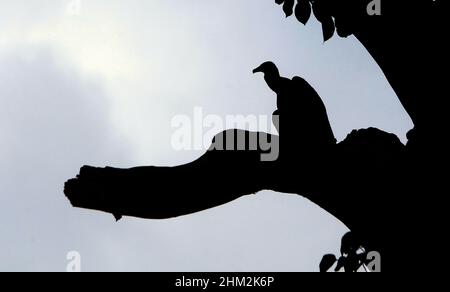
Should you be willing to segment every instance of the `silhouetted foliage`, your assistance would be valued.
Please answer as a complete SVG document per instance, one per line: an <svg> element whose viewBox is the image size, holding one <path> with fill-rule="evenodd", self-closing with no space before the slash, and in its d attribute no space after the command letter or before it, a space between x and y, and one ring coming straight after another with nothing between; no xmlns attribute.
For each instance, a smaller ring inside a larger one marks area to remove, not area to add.
<svg viewBox="0 0 450 292"><path fill-rule="evenodd" d="M436 114L436 112L445 108L442 100L437 99L438 92L444 92L444 82L441 76L434 74L422 74L416 72L439 72L438 68L442 66L440 61L445 58L446 54L438 42L447 34L444 30L446 15L441 0L419 0L412 3L406 0L390 1L381 1L381 15L369 15L368 7L372 0L308 0L286 1L274 1L282 5L287 17L292 15L291 11L295 5L297 19L304 24L308 21L311 7L315 17L322 25L324 42L331 39L336 31L340 37L347 37L353 35L362 43L380 66L415 125L416 134L412 133L409 137L428 136L434 137L443 130L437 126L443 125L443 113ZM412 26L419 19L421 24ZM415 70L404 70L412 66Z"/></svg>
<svg viewBox="0 0 450 292"><path fill-rule="evenodd" d="M298 21L306 25L310 18L312 13L312 9L310 4L308 0L299 0L297 5L296 6L295 11L295 15Z"/></svg>
<svg viewBox="0 0 450 292"><path fill-rule="evenodd" d="M332 267L337 261L337 259L335 255L331 254L328 254L323 257L321 262L320 265L320 272L325 272L329 271Z"/></svg>
<svg viewBox="0 0 450 292"><path fill-rule="evenodd" d="M341 244L341 255L338 259L334 254L328 254L323 257L320 266L320 272L327 272L336 264L334 271L337 272L344 270L346 272L358 272L363 266L365 271L369 271L366 265L370 263L371 259L368 259L368 254L365 248L361 244L360 240L353 232L348 232L343 236Z"/></svg>

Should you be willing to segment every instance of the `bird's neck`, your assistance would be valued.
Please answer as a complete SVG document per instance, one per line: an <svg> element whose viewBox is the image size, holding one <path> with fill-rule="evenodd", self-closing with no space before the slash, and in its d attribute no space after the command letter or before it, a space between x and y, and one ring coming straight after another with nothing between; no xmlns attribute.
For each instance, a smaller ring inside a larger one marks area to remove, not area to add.
<svg viewBox="0 0 450 292"><path fill-rule="evenodd" d="M279 76L273 75L266 75L265 78L265 80L270 89L274 91L274 92L278 94L280 91L281 87L280 85L281 81L281 77L278 75Z"/></svg>

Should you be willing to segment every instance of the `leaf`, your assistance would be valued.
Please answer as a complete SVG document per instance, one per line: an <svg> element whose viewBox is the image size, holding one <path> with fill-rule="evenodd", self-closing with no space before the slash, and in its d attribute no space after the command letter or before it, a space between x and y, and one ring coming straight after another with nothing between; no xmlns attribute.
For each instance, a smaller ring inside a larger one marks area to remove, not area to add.
<svg viewBox="0 0 450 292"><path fill-rule="evenodd" d="M322 23L322 28L323 32L324 42L325 42L332 38L335 32L335 24L333 19L330 15L329 17L325 18Z"/></svg>
<svg viewBox="0 0 450 292"><path fill-rule="evenodd" d="M328 254L323 257L321 262L320 265L320 272L326 272L330 270L332 266L336 263L337 259L335 255L331 254Z"/></svg>
<svg viewBox="0 0 450 292"><path fill-rule="evenodd" d="M337 265L335 269L335 272L339 272L341 269L345 267L346 263L346 258L343 256L339 258Z"/></svg>
<svg viewBox="0 0 450 292"><path fill-rule="evenodd" d="M294 12L294 8L295 0L284 0L284 2L283 9L287 17L291 16Z"/></svg>
<svg viewBox="0 0 450 292"><path fill-rule="evenodd" d="M322 2L315 0L317 1L312 2L312 8L314 15L318 21L322 23L324 18L325 18L325 9L323 8L323 4L320 3Z"/></svg>
<svg viewBox="0 0 450 292"><path fill-rule="evenodd" d="M360 246L359 241L360 241L354 233L350 232L348 232L342 237L341 244L341 254L344 255L350 254L352 253L356 253Z"/></svg>
<svg viewBox="0 0 450 292"><path fill-rule="evenodd" d="M336 17L335 20L336 31L339 37L346 38L352 34L351 30L349 28L349 23L343 19L342 15L341 17Z"/></svg>
<svg viewBox="0 0 450 292"><path fill-rule="evenodd" d="M309 0L298 0L298 2L295 9L295 14L298 21L305 25L306 25L310 18L312 13L312 10Z"/></svg>

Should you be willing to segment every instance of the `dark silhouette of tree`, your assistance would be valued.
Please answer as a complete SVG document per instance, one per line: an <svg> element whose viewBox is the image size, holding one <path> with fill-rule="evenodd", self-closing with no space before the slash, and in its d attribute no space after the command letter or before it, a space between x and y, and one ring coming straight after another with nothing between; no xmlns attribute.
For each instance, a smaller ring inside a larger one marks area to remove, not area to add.
<svg viewBox="0 0 450 292"><path fill-rule="evenodd" d="M440 170L448 161L446 136L447 130L447 100L441 97L446 93L444 77L446 71L447 50L443 43L448 35L446 21L447 13L442 0L420 0L412 2L405 0L388 1L356 0L303 0L291 1L275 0L277 4L282 4L287 17L292 15L294 10L297 20L306 25L312 13L322 25L324 41L328 40L335 34L344 38L354 35L368 51L380 67L414 124L414 128L408 134L408 142L397 162L392 165L397 168L392 174L395 181L377 181L378 186L383 185L388 189L372 199L381 203L378 213L384 213L386 208L394 210L394 213L380 214L379 226L385 231L377 236L385 241L384 259L414 266L421 262L423 266L429 266L430 259L425 256L421 257L409 256L427 248L432 249L431 245L441 240L438 222L444 222L445 206L443 199L438 194L442 193L444 178ZM372 4L381 4L381 15L369 15L368 8L374 8ZM348 140L347 145L354 148L355 154L359 151L359 144L351 145L354 141ZM402 253L393 251L401 245ZM373 142L366 140L361 142L365 144ZM361 202L353 205L365 206ZM428 216L420 216L425 212Z"/></svg>
<svg viewBox="0 0 450 292"><path fill-rule="evenodd" d="M446 17L441 0L420 0L412 2L405 0L388 1L358 0L276 0L276 4L282 4L287 17L291 16L295 12L296 18L305 25L309 20L312 13L322 25L324 40L329 40L335 33L344 38L353 35L361 42L379 65L414 123L415 131L410 133L410 140L417 135L423 135L431 138L442 132L438 128L442 123L443 115L436 114L437 110L445 108L445 101L439 97L441 92L445 92L443 79L439 69L446 55L441 42L446 34L444 30ZM368 10L374 2L380 2L381 15L369 15Z"/></svg>
<svg viewBox="0 0 450 292"><path fill-rule="evenodd" d="M437 241L442 232L435 232L433 222L443 221L440 210L425 216L422 210L437 210L440 200L436 195L445 180L438 167L445 156L445 114L445 99L442 95L444 85L441 68L445 57L444 50L439 43L444 35L444 12L439 1L382 1L382 16L370 16L367 12L368 0L276 0L288 17L294 14L300 22L306 24L312 14L323 24L324 41L328 40L336 33L343 38L353 35L362 43L380 66L415 125L415 129L408 134L408 145L404 146L396 136L374 128L355 130L343 141L330 147L301 147L315 139L312 135L305 139L296 129L301 126L301 117L291 118L300 110L293 107L287 116L280 110L280 136L237 130L229 130L217 135L212 142L232 140L237 149L239 137L246 137L245 150L212 150L194 162L176 167L142 167L127 169L83 167L78 176L65 184L65 194L74 206L111 213L119 220L123 215L152 219L162 219L185 215L222 205L246 195L255 194L263 189L302 195L332 214L351 230L352 238L357 238L357 248L352 245L346 253L343 238L343 256L339 259L332 255L325 256L320 266L325 271L336 263L347 271L353 271L366 262L354 250L379 251L383 258L383 268L394 269L403 265L414 266L420 257L410 255ZM250 141L260 140L280 142L280 158L274 161L261 161L261 154L267 153L267 149L250 150ZM300 97L305 93L292 91L290 95ZM310 129L320 129L315 123ZM283 130L284 121L288 130Z"/></svg>

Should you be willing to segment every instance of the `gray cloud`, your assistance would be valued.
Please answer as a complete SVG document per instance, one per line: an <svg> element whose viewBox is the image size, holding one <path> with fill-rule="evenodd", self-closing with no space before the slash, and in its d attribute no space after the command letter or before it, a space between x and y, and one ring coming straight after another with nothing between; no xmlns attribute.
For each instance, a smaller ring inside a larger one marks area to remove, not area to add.
<svg viewBox="0 0 450 292"><path fill-rule="evenodd" d="M2 56L0 60L0 130L1 136L0 151L1 171L0 187L1 209L0 216L1 228L4 233L0 239L0 270L28 270L57 269L59 265L64 268L64 259L67 249L92 245L95 230L88 230L89 222L76 215L62 195L63 182L78 172L79 167L85 163L103 164L124 162L126 143L114 136L108 124L108 101L103 92L100 84L83 80L68 64L64 69L58 66L54 56L50 50L33 48L29 55L25 56L12 53Z"/></svg>

